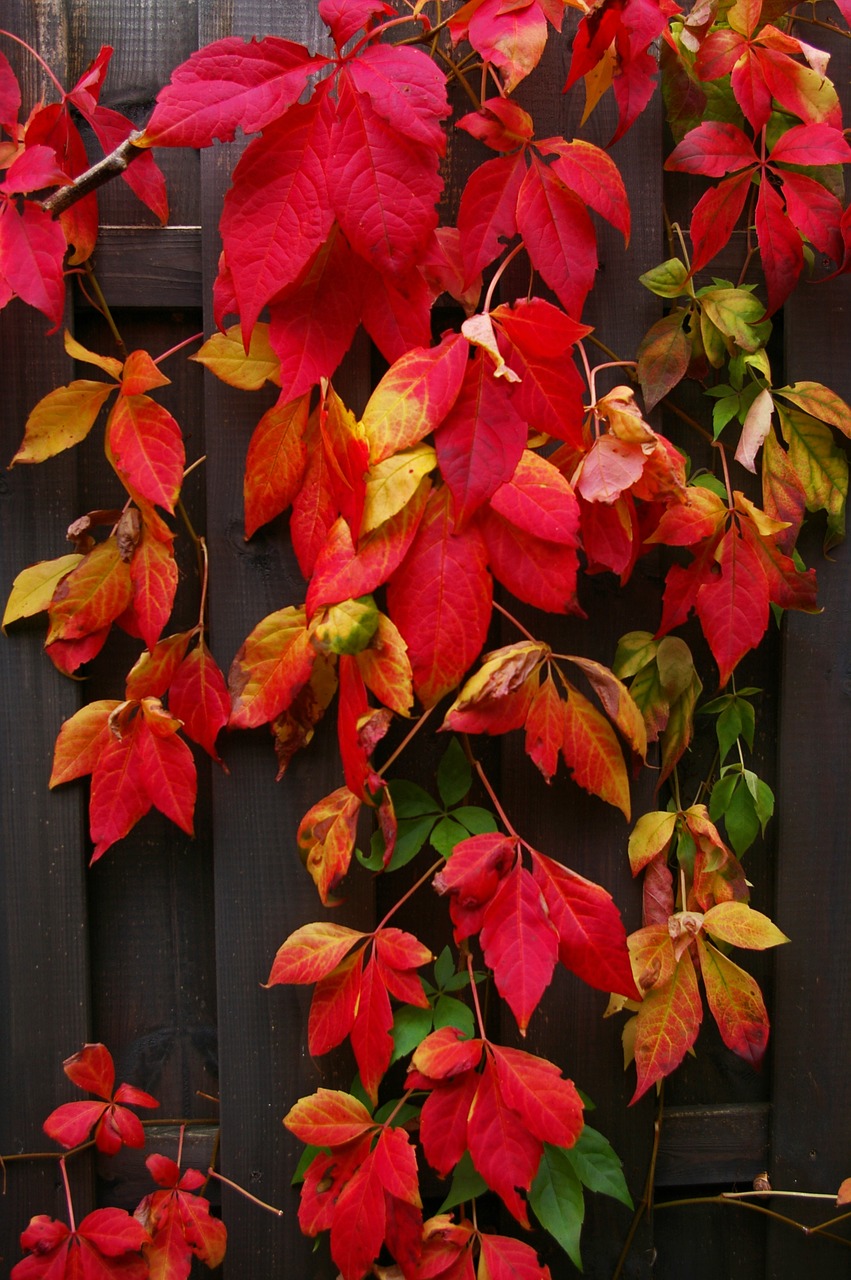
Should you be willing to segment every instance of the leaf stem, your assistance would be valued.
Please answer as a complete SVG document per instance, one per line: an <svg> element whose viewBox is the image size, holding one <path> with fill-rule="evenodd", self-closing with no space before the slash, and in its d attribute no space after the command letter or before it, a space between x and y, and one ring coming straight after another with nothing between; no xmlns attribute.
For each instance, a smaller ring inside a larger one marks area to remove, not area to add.
<svg viewBox="0 0 851 1280"><path fill-rule="evenodd" d="M65 1190L66 1200L69 1218L69 1224L72 1232L76 1232L76 1225L72 1199L66 1164L65 1156L60 1157L60 1167Z"/></svg>
<svg viewBox="0 0 851 1280"><path fill-rule="evenodd" d="M285 1216L284 1210L271 1205L255 1196L235 1182L210 1167L207 1172L209 1176L234 1190L254 1204L280 1218Z"/></svg>
<svg viewBox="0 0 851 1280"><path fill-rule="evenodd" d="M473 756L470 756L471 762L491 801L505 829L514 838L520 841L520 836L507 816L492 786L489 781L479 760Z"/></svg>
<svg viewBox="0 0 851 1280"><path fill-rule="evenodd" d="M509 621L528 639L534 643L538 643L537 639L506 609L495 600L493 602L493 608L499 612Z"/></svg>
<svg viewBox="0 0 851 1280"><path fill-rule="evenodd" d="M423 726L435 708L430 706L419 718L399 745L377 772L379 776L383 777L385 773L395 762Z"/></svg>
<svg viewBox="0 0 851 1280"><path fill-rule="evenodd" d="M400 1099L390 1114L384 1122L384 1126L389 1128L396 1116L415 1091L414 1089L408 1089Z"/></svg>
<svg viewBox="0 0 851 1280"><path fill-rule="evenodd" d="M643 1217L652 1215L654 1205L653 1190L655 1179L655 1171L659 1150L664 1110L664 1080L660 1087L659 1101L654 1123L653 1141L647 1175L642 1198L636 1209L615 1269L611 1280L619 1280L629 1255L633 1240Z"/></svg>
<svg viewBox="0 0 851 1280"><path fill-rule="evenodd" d="M851 1248L851 1240L824 1230L819 1227L813 1228L785 1215L779 1214L775 1211L739 1198L732 1198L727 1192L716 1196L696 1197L660 1202L654 1207L658 1210L674 1207L685 1207L695 1205L726 1205L759 1213L796 1230L805 1236L809 1236L818 1232L822 1237ZM825 1222L824 1227L831 1225Z"/></svg>
<svg viewBox="0 0 851 1280"><path fill-rule="evenodd" d="M181 341L153 360L154 365L158 366L169 357L175 354L185 347L203 338L204 334L203 330Z"/></svg>
<svg viewBox="0 0 851 1280"><path fill-rule="evenodd" d="M41 202L41 208L55 218L89 194L105 185L114 178L123 174L132 162L148 148L137 146L137 141L142 135L140 131L135 131L111 152L71 182L57 190Z"/></svg>
<svg viewBox="0 0 851 1280"><path fill-rule="evenodd" d="M25 41L19 37L4 29L0 29L0 36L5 36L16 43L30 54L41 66L64 99L65 96L65 90L50 67L37 51Z"/></svg>
<svg viewBox="0 0 851 1280"><path fill-rule="evenodd" d="M483 314L488 314L495 289L500 279L511 262L525 246L524 242L522 241L512 249L500 264L488 286L483 307Z"/></svg>
<svg viewBox="0 0 851 1280"><path fill-rule="evenodd" d="M420 888L438 871L443 867L445 859L440 858L421 876L389 910L373 932L373 936L378 933L402 906Z"/></svg>
<svg viewBox="0 0 851 1280"><path fill-rule="evenodd" d="M720 453L728 502L728 510L732 512L734 509L734 502L727 460L726 453L726 448L721 441L714 441L713 443Z"/></svg>
<svg viewBox="0 0 851 1280"><path fill-rule="evenodd" d="M482 1039L487 1039L480 1003L478 997L471 953L468 950L466 958L466 963L477 1022Z"/></svg>
<svg viewBox="0 0 851 1280"><path fill-rule="evenodd" d="M88 260L83 264L88 283L96 299L98 308L106 321L115 342L123 358L127 357L127 349L95 274L91 262Z"/></svg>

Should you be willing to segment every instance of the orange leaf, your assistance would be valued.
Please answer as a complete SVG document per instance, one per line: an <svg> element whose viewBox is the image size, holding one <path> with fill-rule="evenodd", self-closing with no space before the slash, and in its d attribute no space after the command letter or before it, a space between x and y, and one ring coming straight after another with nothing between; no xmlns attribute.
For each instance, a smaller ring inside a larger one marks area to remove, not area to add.
<svg viewBox="0 0 851 1280"><path fill-rule="evenodd" d="M698 938L698 951L708 1004L725 1044L734 1052L748 1061L755 1067L759 1067L766 1049L769 1032L769 1021L759 986L753 978L709 943Z"/></svg>
<svg viewBox="0 0 851 1280"><path fill-rule="evenodd" d="M55 746L53 766L49 784L51 788L92 772L103 749L111 739L109 727L109 715L120 703L116 700L100 700L87 704L62 724Z"/></svg>
<svg viewBox="0 0 851 1280"><path fill-rule="evenodd" d="M322 799L311 808L301 821L297 837L301 857L316 885L323 904L329 905L331 895L348 870L357 834L357 821L362 801L343 786Z"/></svg>
<svg viewBox="0 0 851 1280"><path fill-rule="evenodd" d="M133 587L132 609L140 631L149 650L153 649L163 629L170 617L178 580L178 572L171 542L167 543L149 535L148 530L143 528L141 540L137 546L130 564L130 575Z"/></svg>
<svg viewBox="0 0 851 1280"><path fill-rule="evenodd" d="M638 1011L635 1050L637 1086L631 1102L635 1102L653 1085L676 1069L696 1040L702 1017L702 1007L691 953L687 949L682 955L672 976L667 983L655 986L647 992Z"/></svg>
<svg viewBox="0 0 851 1280"><path fill-rule="evenodd" d="M563 755L575 781L586 790L620 809L629 822L631 807L628 776L620 746L609 721L582 695L573 686L569 686L565 715Z"/></svg>
<svg viewBox="0 0 851 1280"><path fill-rule="evenodd" d="M121 395L127 397L142 396L148 391L160 386L169 385L171 381L161 371L147 351L137 350L129 354L124 364L121 380Z"/></svg>
<svg viewBox="0 0 851 1280"><path fill-rule="evenodd" d="M289 606L267 616L251 632L237 653L230 668L228 682L233 702L230 725L237 728L253 728L274 719L288 706L309 677L315 654L307 631L304 608Z"/></svg>
<svg viewBox="0 0 851 1280"><path fill-rule="evenodd" d="M216 761L222 763L215 746L217 736L228 721L230 702L224 678L211 653L203 640L186 656L176 673L169 691L169 705L176 716L183 722L184 732Z"/></svg>
<svg viewBox="0 0 851 1280"><path fill-rule="evenodd" d="M368 646L356 655L356 660L365 684L383 704L400 715L408 716L414 699L411 666L407 654L407 646L393 622L384 614L379 613L377 628Z"/></svg>
<svg viewBox="0 0 851 1280"><path fill-rule="evenodd" d="M316 982L330 974L344 958L356 943L368 935L347 927L329 922L318 922L303 926L288 937L277 952L267 985L282 983L308 984Z"/></svg>
<svg viewBox="0 0 851 1280"><path fill-rule="evenodd" d="M302 482L307 453L303 438L307 425L309 409L309 394L285 404L278 402L264 413L253 433L246 458L244 479L245 537L249 539L259 527L284 511L292 502Z"/></svg>
<svg viewBox="0 0 851 1280"><path fill-rule="evenodd" d="M362 422L369 443L370 461L374 464L417 443L436 429L456 400L460 390L467 362L468 346L460 335L451 335L437 346L429 349L418 348L407 353L394 363L373 392L364 411Z"/></svg>
<svg viewBox="0 0 851 1280"><path fill-rule="evenodd" d="M49 608L50 624L46 644L59 639L68 640L79 639L107 626L127 608L131 601L132 585L129 566L122 558L116 539L112 536L93 548L79 565L63 578L57 587Z"/></svg>
<svg viewBox="0 0 851 1280"><path fill-rule="evenodd" d="M317 1092L298 1101L285 1116L283 1123L299 1140L312 1145L334 1147L343 1145L359 1137L374 1127L374 1121L363 1103L349 1094L336 1090L320 1088Z"/></svg>

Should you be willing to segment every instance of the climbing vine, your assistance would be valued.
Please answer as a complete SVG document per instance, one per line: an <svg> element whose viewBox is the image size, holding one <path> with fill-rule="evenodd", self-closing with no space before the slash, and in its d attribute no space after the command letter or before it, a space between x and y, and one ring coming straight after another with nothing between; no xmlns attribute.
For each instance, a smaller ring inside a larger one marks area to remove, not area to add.
<svg viewBox="0 0 851 1280"><path fill-rule="evenodd" d="M296 844L323 908L333 908L350 874L392 875L417 859L418 877L370 933L322 916L282 939L267 981L312 987L306 1048L317 1057L349 1041L358 1070L353 1087L292 1099L284 1124L306 1144L298 1221L310 1237L328 1231L332 1258L345 1280L373 1274L448 1280L546 1276L532 1243L478 1226L476 1198L491 1191L522 1228L538 1222L578 1264L584 1191L630 1200L615 1151L585 1119L584 1098L558 1064L494 1039L483 995L504 1001L523 1036L559 965L611 997L639 1099L678 1067L695 1042L706 1007L728 1048L758 1067L770 1034L763 994L738 955L789 941L751 901L742 859L772 816L775 796L751 766L757 689L736 687L738 663L763 642L773 610L818 611L816 576L795 549L806 514L825 512L827 548L844 536L851 410L832 390L811 380L775 386L768 350L774 317L804 273L846 271L851 263L851 220L843 203L843 168L851 156L825 54L801 38L795 5L764 0L698 4L687 14L672 0L425 2L319 0L333 54L275 37L217 40L176 68L143 131L99 101L112 50L105 47L71 90L51 80L50 100L24 105L12 66L0 52L0 305L19 299L62 328L67 286L76 279L105 314L114 342L109 352L87 350L69 331L55 338L84 373L33 405L11 465L41 464L98 431L122 498L79 516L66 533L73 549L21 570L9 594L3 626L45 612L47 658L69 676L81 673L119 627L142 644L121 696L89 702L57 729L51 787L88 777L92 862L110 853L152 807L193 835L197 745L220 766L221 731L269 727L280 778L326 714L335 714L343 783L301 817ZM156 397L186 342L165 352L128 351L97 284L98 187L118 177L164 222L168 204L156 150L230 142L248 136L223 205L214 333L191 340L192 358L234 388L279 392L252 432L244 475L245 538L284 513L306 591L247 628L226 676L207 639L207 587L217 570L180 504L183 479L203 458L188 459L182 428ZM634 353L616 353L581 317L595 282L599 218L630 242L630 194L609 151L581 138L539 137L521 91L552 39L570 48L566 91L585 93L585 118L611 92L622 138L661 86L675 142L665 168L708 180L685 229L671 226L669 257L640 278L666 307ZM218 1266L227 1234L201 1194L208 1175L156 1154L146 1161L156 1187L134 1212L101 1208L76 1225L68 1181L68 1223L34 1217L12 1276L188 1276L192 1258ZM543 785L580 786L632 823L626 853L643 886L643 926L629 936L611 894L518 830L487 773L479 735L519 734ZM581 577L606 572L623 586L644 554L667 555L659 629L624 634L608 665L539 639L526 610L581 616ZM61 1105L45 1122L46 1135L67 1151L143 1145L145 1128L132 1109L158 1103L116 1075L105 1046L88 1044L64 1064L69 1079L99 1100ZM346 405L333 380L361 325L384 361L362 413ZM479 147L453 223L439 220L448 129L462 129ZM447 901L454 945L440 949L393 922L403 902L435 892ZM703 416L683 413L704 466L647 419L688 378L702 390ZM203 580L197 624L172 632L178 536L193 541ZM395 774L396 760L426 727L447 731L434 792ZM718 750L694 797L683 795L680 772L698 713L714 717ZM748 242L737 280L713 277L712 264L740 226ZM656 769L658 809L633 816L631 779L645 766ZM426 1165L448 1181L444 1205L424 1222L420 1175ZM679 629L694 614L715 666L700 671ZM78 119L84 119L107 157L90 168ZM495 609L515 638L485 653ZM435 303L456 322L433 334ZM621 383L601 392L600 373L615 370ZM744 283L757 258L761 284Z"/></svg>

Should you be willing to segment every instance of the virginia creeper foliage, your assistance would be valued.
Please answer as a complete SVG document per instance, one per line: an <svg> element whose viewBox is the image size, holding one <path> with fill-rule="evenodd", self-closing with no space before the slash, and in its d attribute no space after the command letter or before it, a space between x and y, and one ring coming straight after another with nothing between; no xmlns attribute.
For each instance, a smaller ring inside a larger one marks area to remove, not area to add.
<svg viewBox="0 0 851 1280"><path fill-rule="evenodd" d="M305 593L246 625L226 679L207 641L207 548L196 536L204 584L197 626L172 632L181 490L188 463L182 428L157 399L169 353L89 351L65 331L65 353L85 371L33 405L11 466L42 463L99 431L115 485L66 532L73 549L20 571L3 622L47 614L46 655L66 675L86 670L116 625L141 643L121 696L87 703L58 729L50 786L89 776L92 862L114 847L153 806L192 836L198 747L220 765L220 731L270 727L280 778L335 705L341 784L302 816L295 843L324 907L336 904L355 861L384 876L420 858L416 891L446 899L455 950L442 950L385 920L367 934L324 917L283 939L267 981L312 986L306 1048L317 1057L349 1041L359 1073L350 1093L322 1088L293 1104L283 1123L313 1150L304 1170L298 1221L307 1235L329 1232L331 1257L345 1280L358 1280L391 1258L406 1280L492 1280L549 1275L529 1242L483 1231L457 1207L490 1190L522 1228L536 1219L578 1263L583 1187L630 1201L616 1155L584 1120L581 1096L559 1065L489 1038L479 994L491 981L524 1035L560 965L625 1009L637 1099L677 1068L696 1040L706 1005L728 1048L758 1068L770 1025L759 986L728 952L772 948L788 939L751 901L742 859L773 813L774 796L744 760L753 743L755 690L735 688L736 667L764 639L772 609L818 612L816 577L795 552L805 515L825 511L827 547L844 536L851 410L831 389L809 380L775 387L768 350L773 317L817 256L834 272L851 269L851 227L841 173L851 154L826 56L796 35L794 5L743 0L685 15L674 0L606 0L594 6L562 0L389 5L382 0L319 0L330 39L322 53L277 36L220 39L175 69L143 131L98 103L112 50L105 48L72 90L25 110L12 66L0 52L0 306L17 298L62 327L66 282L97 249L97 185L77 182L89 163L75 120L82 115L137 196L165 221L168 207L155 151L246 139L221 211L222 252L214 297L218 327L191 357L234 388L278 393L253 428L244 474L245 538L285 514ZM659 70L675 141L666 169L711 180L665 260L640 278L668 307L602 392L584 308L595 282L600 218L628 244L635 211L612 154L580 137L540 137L522 93L552 39L570 52L566 91L585 90L585 119L611 91L622 138L656 93ZM187 1276L193 1256L216 1267L226 1234L198 1193L204 1175L156 1154L147 1161L156 1186L135 1211L99 1210L71 1227L37 1216L24 1231L16 1276ZM520 732L540 785L577 785L624 815L624 852L644 885L642 926L629 935L610 893L514 829L476 756L475 736ZM607 573L624 586L642 555L668 550L658 630L625 634L609 664L554 649L518 623L514 641L487 648L496 600L582 618L582 576ZM93 1138L103 1153L144 1142L133 1106L157 1106L148 1093L115 1081L111 1056L92 1044L65 1063L66 1075L100 1100L59 1105L44 1127L66 1149ZM447 746L432 793L380 763L401 722L436 708ZM702 470L650 415L688 377L704 389L712 466ZM346 405L333 380L361 325L386 366L363 406ZM681 801L678 768L694 737L696 710L716 717L717 761L692 804ZM457 127L479 146L452 223L442 204L447 136ZM632 780L649 759L674 794L633 822ZM748 259L737 282L707 273L738 227L748 231ZM425 1221L419 1178L424 1163L462 1190ZM694 613L715 666L699 672L679 629ZM388 1069L407 1059L403 1097L385 1097ZM509 294L505 269L519 257L529 290ZM442 333L431 329L437 299L455 319ZM751 257L761 264L760 284L744 283Z"/></svg>

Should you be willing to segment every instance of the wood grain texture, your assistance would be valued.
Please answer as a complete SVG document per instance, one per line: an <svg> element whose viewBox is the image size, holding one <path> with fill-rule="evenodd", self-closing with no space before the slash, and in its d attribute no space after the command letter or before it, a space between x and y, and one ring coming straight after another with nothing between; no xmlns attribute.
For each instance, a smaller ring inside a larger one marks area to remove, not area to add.
<svg viewBox="0 0 851 1280"><path fill-rule="evenodd" d="M53 744L60 725L79 705L79 688L58 673L43 655L43 620L17 623L0 642L0 741L4 758L0 770L0 1110L0 1154L51 1149L40 1128L46 1115L74 1092L62 1073L62 1059L79 1049L90 1035L86 890L82 843L83 798L79 787L48 793ZM15 576L28 565L66 553L65 529L76 513L77 471L74 456L65 454L40 467L5 469L21 438L27 415L39 398L67 378L70 365L56 339L45 341L46 319L15 300L0 316L3 386L2 472L0 479L0 587L5 597ZM5 1273L20 1257L19 1236L34 1213L66 1217L56 1161L10 1164L7 1175L7 1194L0 1199L0 1265ZM66 71L67 33L61 4L11 1L4 6L3 23L44 49L59 76ZM91 1162L86 1156L72 1165L75 1199L81 1215L94 1206ZM36 95L44 88L33 60L7 44L5 52L21 74L26 94Z"/></svg>

